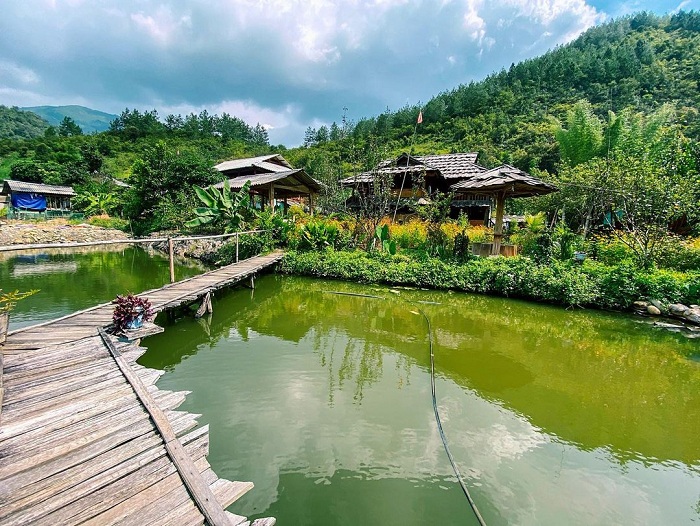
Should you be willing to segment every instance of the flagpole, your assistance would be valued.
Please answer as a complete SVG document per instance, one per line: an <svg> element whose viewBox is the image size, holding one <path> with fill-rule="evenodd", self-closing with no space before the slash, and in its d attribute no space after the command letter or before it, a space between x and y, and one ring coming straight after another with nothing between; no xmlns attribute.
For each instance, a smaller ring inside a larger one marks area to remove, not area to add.
<svg viewBox="0 0 700 526"><path fill-rule="evenodd" d="M419 113L414 129L414 133L412 138L411 143L407 157L406 165L399 193L398 192L397 200L394 213L392 219L392 223L394 223L396 216L402 192L403 192L406 177L410 160L412 149L413 148L417 132L417 128L418 124L422 123L422 108L419 107Z"/></svg>

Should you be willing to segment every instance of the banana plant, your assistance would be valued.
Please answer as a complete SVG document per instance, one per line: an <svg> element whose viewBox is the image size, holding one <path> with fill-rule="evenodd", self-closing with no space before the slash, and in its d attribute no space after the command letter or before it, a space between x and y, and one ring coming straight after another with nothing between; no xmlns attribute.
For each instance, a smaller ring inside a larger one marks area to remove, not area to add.
<svg viewBox="0 0 700 526"><path fill-rule="evenodd" d="M223 188L220 190L212 186L205 189L195 185L194 189L198 198L206 206L195 208L196 217L185 223L187 227L198 227L220 219L225 225L225 233L236 231L244 220L243 212L249 207L249 197L250 181L246 181L239 191L232 195L228 179L224 181Z"/></svg>

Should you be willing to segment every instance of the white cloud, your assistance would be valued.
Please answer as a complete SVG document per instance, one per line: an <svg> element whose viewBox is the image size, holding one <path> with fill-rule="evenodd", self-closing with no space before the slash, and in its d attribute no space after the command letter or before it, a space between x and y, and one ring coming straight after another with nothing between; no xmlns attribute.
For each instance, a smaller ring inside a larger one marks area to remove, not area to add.
<svg viewBox="0 0 700 526"><path fill-rule="evenodd" d="M301 142L304 128L314 122L328 123L339 118L343 107L349 107L349 117L354 119L422 100L467 81L480 79L504 66L536 55L569 40L603 18L586 0L443 0L438 3L428 0L222 0L206 2L199 0L106 0L102 2L28 0L6 5L0 24L0 86L31 93L26 99L85 100L90 107L114 112L125 107L157 108L162 116L176 107L207 108L211 114L228 105L232 113L250 122L268 123L274 131L297 129L297 137L283 136L292 144ZM50 17L43 16L47 5L52 11Z"/></svg>
<svg viewBox="0 0 700 526"><path fill-rule="evenodd" d="M20 66L10 61L4 61L0 59L0 82L5 82L23 84L36 84L40 81L40 77L36 72L31 69Z"/></svg>

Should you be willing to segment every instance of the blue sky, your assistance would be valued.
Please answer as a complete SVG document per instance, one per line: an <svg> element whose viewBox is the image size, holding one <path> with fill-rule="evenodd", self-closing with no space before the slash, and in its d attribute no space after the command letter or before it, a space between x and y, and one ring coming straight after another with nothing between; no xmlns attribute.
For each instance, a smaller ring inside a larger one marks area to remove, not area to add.
<svg viewBox="0 0 700 526"><path fill-rule="evenodd" d="M659 1L543 0L107 0L0 0L0 104L22 106L78 104L116 114L126 108L157 109L162 118L169 113L227 112L251 123L267 126L272 144L299 145L306 127L339 122L345 107L351 120L426 101L438 93L475 80L571 40L590 27L615 17L646 10L664 14L679 9L700 10L700 0Z"/></svg>

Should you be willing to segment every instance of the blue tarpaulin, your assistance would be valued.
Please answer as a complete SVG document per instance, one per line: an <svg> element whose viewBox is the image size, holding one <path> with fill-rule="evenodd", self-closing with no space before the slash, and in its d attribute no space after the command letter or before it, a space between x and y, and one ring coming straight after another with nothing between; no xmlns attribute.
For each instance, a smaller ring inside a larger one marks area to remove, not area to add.
<svg viewBox="0 0 700 526"><path fill-rule="evenodd" d="M46 197L43 195L31 193L15 193L13 192L11 196L11 203L14 208L20 208L28 210L44 211L47 207Z"/></svg>

